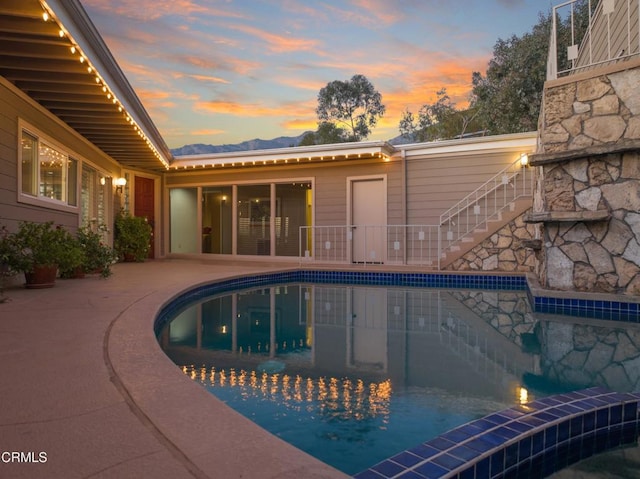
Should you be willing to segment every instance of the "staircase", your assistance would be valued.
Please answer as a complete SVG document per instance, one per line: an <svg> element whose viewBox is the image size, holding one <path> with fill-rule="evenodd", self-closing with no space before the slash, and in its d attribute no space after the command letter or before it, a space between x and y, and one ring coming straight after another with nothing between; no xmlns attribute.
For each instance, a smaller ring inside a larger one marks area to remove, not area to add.
<svg viewBox="0 0 640 479"><path fill-rule="evenodd" d="M524 165L520 158L501 171L440 216L441 248L440 268L443 269L465 254L477 245L523 213L532 206L533 178L533 172Z"/></svg>

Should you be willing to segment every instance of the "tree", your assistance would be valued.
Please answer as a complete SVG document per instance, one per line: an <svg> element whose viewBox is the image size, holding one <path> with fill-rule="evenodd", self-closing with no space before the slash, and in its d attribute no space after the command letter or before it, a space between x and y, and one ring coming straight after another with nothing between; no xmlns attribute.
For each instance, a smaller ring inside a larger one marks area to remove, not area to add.
<svg viewBox="0 0 640 479"><path fill-rule="evenodd" d="M340 130L346 130L348 133L342 141L360 141L366 139L376 125L379 118L385 114L385 107L382 103L382 98L380 92L376 91L372 83L363 75L357 74L347 81L334 81L329 83L318 92L318 106L316 110L319 121L319 127L322 127L323 123L330 123Z"/></svg>
<svg viewBox="0 0 640 479"><path fill-rule="evenodd" d="M485 76L475 71L472 76L473 89L471 106L478 109L479 120L491 134L503 134L536 130L546 74L546 68L552 16L541 14L538 22L530 33L526 33L520 38L514 35L507 40L499 39L494 47L493 56L489 63Z"/></svg>
<svg viewBox="0 0 640 479"><path fill-rule="evenodd" d="M420 108L417 119L407 108L403 113L399 126L400 134L410 141L421 142L462 137L467 131L470 126L474 125L474 121L477 115L477 109L458 110L447 94L446 87L436 92L437 100L431 104L425 104Z"/></svg>
<svg viewBox="0 0 640 479"><path fill-rule="evenodd" d="M318 128L318 130L314 132L310 132L304 135L299 144L299 146L304 146L324 144L342 143L350 141L348 135L344 129L338 127L334 124L330 122L320 122Z"/></svg>

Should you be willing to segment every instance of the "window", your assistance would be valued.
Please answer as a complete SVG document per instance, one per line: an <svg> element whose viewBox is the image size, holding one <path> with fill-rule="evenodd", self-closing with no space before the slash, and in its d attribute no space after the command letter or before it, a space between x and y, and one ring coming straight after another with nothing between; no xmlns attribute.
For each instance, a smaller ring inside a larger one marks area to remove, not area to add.
<svg viewBox="0 0 640 479"><path fill-rule="evenodd" d="M69 207L77 208L78 202L77 193L78 171L78 161L70 157L62 149L26 130L21 131L21 153L19 177L21 186L20 195L20 200L24 202L62 208Z"/></svg>
<svg viewBox="0 0 640 479"><path fill-rule="evenodd" d="M106 192L110 185L110 180L85 163L82 164L81 184L81 226L100 226L108 224L107 211L107 197Z"/></svg>

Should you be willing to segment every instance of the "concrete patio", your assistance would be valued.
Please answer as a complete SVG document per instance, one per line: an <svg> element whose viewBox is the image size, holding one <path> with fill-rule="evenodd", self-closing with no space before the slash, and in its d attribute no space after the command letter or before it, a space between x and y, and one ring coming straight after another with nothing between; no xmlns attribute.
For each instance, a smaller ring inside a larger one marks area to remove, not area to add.
<svg viewBox="0 0 640 479"><path fill-rule="evenodd" d="M113 276L105 280L94 276L79 280L59 280L53 289L27 290L18 285L5 291L10 300L0 305L0 454L0 478L15 478L337 478L346 476L273 436L227 407L186 376L166 357L157 344L153 331L153 320L160 306L173 296L190 286L232 276L287 269L287 264L244 262L213 262L178 260L159 260L140 263L115 264ZM11 452L20 452L32 462L11 462Z"/></svg>

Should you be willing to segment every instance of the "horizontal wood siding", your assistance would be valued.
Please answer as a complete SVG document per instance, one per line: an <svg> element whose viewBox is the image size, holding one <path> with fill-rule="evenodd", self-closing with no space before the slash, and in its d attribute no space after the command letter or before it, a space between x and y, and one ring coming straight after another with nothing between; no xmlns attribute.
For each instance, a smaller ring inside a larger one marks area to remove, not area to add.
<svg viewBox="0 0 640 479"><path fill-rule="evenodd" d="M413 158L408 159L407 202L408 215L407 220L408 224L438 224L440 215L445 211L517 159L522 150L496 153L468 154L452 156L448 156Z"/></svg>
<svg viewBox="0 0 640 479"><path fill-rule="evenodd" d="M37 206L22 204L17 201L18 186L17 171L19 137L18 126L18 119L24 120L61 145L75 157L87 159L113 176L119 176L120 169L118 164L67 126L56 119L38 105L24 97L0 76L0 223L14 231L19 220L40 222L51 221L72 228L78 227L78 218L77 214Z"/></svg>
<svg viewBox="0 0 640 479"><path fill-rule="evenodd" d="M592 20L593 24L591 31L591 57L589 50L589 38L587 33L585 40L581 43L579 56L576 65L581 66L589 65L591 59L591 63L607 62L605 64L616 62L619 56L640 53L639 37L638 0L617 0L615 12L609 15L602 15L602 4L599 5ZM628 6L630 6L630 11L628 16ZM610 34L610 41L607 39Z"/></svg>

